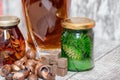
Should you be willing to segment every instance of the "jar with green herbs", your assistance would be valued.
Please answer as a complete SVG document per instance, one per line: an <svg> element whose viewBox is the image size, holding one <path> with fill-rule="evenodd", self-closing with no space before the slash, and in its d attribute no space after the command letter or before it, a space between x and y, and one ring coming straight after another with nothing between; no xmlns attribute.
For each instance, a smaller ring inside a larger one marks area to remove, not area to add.
<svg viewBox="0 0 120 80"><path fill-rule="evenodd" d="M66 57L68 60L68 70L71 71L86 71L92 69L94 67L93 54L93 45L94 41L93 43L94 34L92 30L92 28L93 28L95 24L94 20L88 19L90 18L77 17L74 17L66 19L62 22L62 25L64 29L61 39L61 55L62 57Z"/></svg>

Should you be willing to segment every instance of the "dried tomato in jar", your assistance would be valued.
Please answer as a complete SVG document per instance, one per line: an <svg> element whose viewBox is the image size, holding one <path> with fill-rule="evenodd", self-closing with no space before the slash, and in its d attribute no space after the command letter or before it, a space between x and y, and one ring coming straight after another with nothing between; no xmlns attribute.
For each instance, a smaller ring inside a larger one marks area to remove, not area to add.
<svg viewBox="0 0 120 80"><path fill-rule="evenodd" d="M20 21L20 19L15 16L0 16L0 67L6 64L11 64L15 61L22 58L24 56L25 52L25 41L22 34L21 33L18 27L18 25Z"/></svg>

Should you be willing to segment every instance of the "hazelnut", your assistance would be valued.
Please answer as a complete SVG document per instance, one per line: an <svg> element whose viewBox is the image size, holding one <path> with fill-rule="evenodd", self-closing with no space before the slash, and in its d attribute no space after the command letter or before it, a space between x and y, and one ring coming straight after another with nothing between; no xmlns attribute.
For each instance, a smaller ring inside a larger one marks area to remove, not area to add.
<svg viewBox="0 0 120 80"><path fill-rule="evenodd" d="M19 60L18 60L13 63L18 66L19 68L22 64L23 63Z"/></svg>
<svg viewBox="0 0 120 80"><path fill-rule="evenodd" d="M35 59L32 61L36 64L41 63L41 61L37 59Z"/></svg>
<svg viewBox="0 0 120 80"><path fill-rule="evenodd" d="M30 72L35 73L35 69L31 66L27 65L29 66L26 66L27 70Z"/></svg>
<svg viewBox="0 0 120 80"><path fill-rule="evenodd" d="M35 67L36 63L35 60L27 60L26 64L24 65L26 65L29 66L27 65L34 67Z"/></svg>
<svg viewBox="0 0 120 80"><path fill-rule="evenodd" d="M14 80L24 80L25 79L24 74L20 72L16 72L15 74L14 72L13 79Z"/></svg>
<svg viewBox="0 0 120 80"><path fill-rule="evenodd" d="M38 76L34 74L30 73L28 77L28 80L38 80Z"/></svg>
<svg viewBox="0 0 120 80"><path fill-rule="evenodd" d="M38 71L41 66L43 66L43 64L42 63L38 63L35 68L35 74L38 75Z"/></svg>
<svg viewBox="0 0 120 80"><path fill-rule="evenodd" d="M30 59L35 59L36 55L36 54L35 50L31 49L29 49L26 53L27 58Z"/></svg>
<svg viewBox="0 0 120 80"><path fill-rule="evenodd" d="M35 72L35 68L36 64L34 61L35 60L27 60L26 65L25 63L25 67L31 72L34 73Z"/></svg>
<svg viewBox="0 0 120 80"><path fill-rule="evenodd" d="M27 53L27 55L26 55L21 59L14 62L14 64L10 65L4 65L4 66L0 68L0 73L4 78L5 76L6 80L25 80L25 78L28 78L28 80L38 80L38 77L43 79L44 80L55 80L56 71L54 70L58 69L55 67L58 67L58 64L55 63L57 65L49 65L51 64L50 61L50 57L52 62L53 61L54 62L54 60L57 61L59 57L57 56L52 55L52 57L49 56L51 55L44 55L40 56L40 58L39 59L35 59L36 52L35 54L34 50L28 50ZM59 65L61 66L60 63ZM52 64L54 64L53 62Z"/></svg>
<svg viewBox="0 0 120 80"><path fill-rule="evenodd" d="M48 77L44 80L55 80L55 75L54 75L50 73L46 76Z"/></svg>
<svg viewBox="0 0 120 80"><path fill-rule="evenodd" d="M21 65L20 67L21 69L25 69L26 68L25 65Z"/></svg>
<svg viewBox="0 0 120 80"><path fill-rule="evenodd" d="M47 79L47 77L50 72L50 70L48 66L44 65L38 64L35 69L37 69L35 71L36 73L40 78Z"/></svg>
<svg viewBox="0 0 120 80"><path fill-rule="evenodd" d="M6 76L5 77L6 80L14 80L12 79L13 77L13 73L11 73Z"/></svg>
<svg viewBox="0 0 120 80"><path fill-rule="evenodd" d="M30 71L26 69L25 69L18 71L23 73L25 78L28 76Z"/></svg>
<svg viewBox="0 0 120 80"><path fill-rule="evenodd" d="M25 64L27 60L27 57L25 55L23 58L14 62L14 64L18 66L19 68L24 69L25 69L24 63Z"/></svg>
<svg viewBox="0 0 120 80"><path fill-rule="evenodd" d="M21 63L24 63L19 60L15 61L14 64L18 66L20 69L24 69L25 68L23 64Z"/></svg>
<svg viewBox="0 0 120 80"><path fill-rule="evenodd" d="M47 65L49 64L49 55L41 55L39 61L40 62L41 62Z"/></svg>
<svg viewBox="0 0 120 80"><path fill-rule="evenodd" d="M44 66L39 70L39 74L38 72L39 76L42 76L44 78L42 79L47 79L49 74L49 68Z"/></svg>
<svg viewBox="0 0 120 80"><path fill-rule="evenodd" d="M27 60L27 57L25 55L24 57L20 59L21 63L21 64L25 64Z"/></svg>
<svg viewBox="0 0 120 80"><path fill-rule="evenodd" d="M8 75L11 71L11 66L7 64L5 65L2 67L1 67L0 71L0 75L3 76L4 76Z"/></svg>
<svg viewBox="0 0 120 80"><path fill-rule="evenodd" d="M18 65L13 64L11 65L12 71L17 71L21 70L20 67L16 66Z"/></svg>

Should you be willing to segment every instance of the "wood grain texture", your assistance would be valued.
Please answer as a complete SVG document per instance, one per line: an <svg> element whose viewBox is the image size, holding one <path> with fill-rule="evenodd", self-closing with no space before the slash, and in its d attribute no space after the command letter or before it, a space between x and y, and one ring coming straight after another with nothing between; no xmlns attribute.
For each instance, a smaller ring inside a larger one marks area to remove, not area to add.
<svg viewBox="0 0 120 80"><path fill-rule="evenodd" d="M68 80L120 80L120 46L117 47L110 51L111 52L106 53L106 55L102 57L98 60L95 62L95 66L93 70L85 72L80 72L75 74L71 77L68 78ZM107 46L110 47L112 46Z"/></svg>
<svg viewBox="0 0 120 80"><path fill-rule="evenodd" d="M64 77L59 77L61 76L56 77L56 80L98 80L100 79L98 79L100 75L98 74L103 74L104 76L104 67L107 68L102 64L102 66L99 62L98 64L98 61L102 61L100 62L103 63L105 62L100 60L102 60L102 58L103 58L110 53L111 53L111 51L115 50L116 52L116 49L120 46L120 42L116 41L111 41L99 39L95 39L94 43L95 41L94 48L94 54L95 64L95 68L92 70L90 71L84 72L78 72L80 73L76 72L69 72L68 70L68 75L67 75ZM91 71L92 71L92 73L94 73L94 74L92 74L91 73ZM107 66L108 68L111 66ZM112 62L111 65L113 64ZM103 79L102 79L101 80L105 80ZM96 74L97 75L94 75L95 74ZM109 62L109 59L108 60ZM119 61L120 63L120 60ZM86 77L83 77L84 76Z"/></svg>
<svg viewBox="0 0 120 80"><path fill-rule="evenodd" d="M94 52L95 66L92 70L84 72L72 72L68 71L68 74L64 77L57 76L56 79L57 80L120 80L120 75L119 77L120 73L120 42L116 41L110 41L98 39L95 39L94 50ZM0 77L0 80L6 80L2 77ZM41 80L40 78L39 80Z"/></svg>

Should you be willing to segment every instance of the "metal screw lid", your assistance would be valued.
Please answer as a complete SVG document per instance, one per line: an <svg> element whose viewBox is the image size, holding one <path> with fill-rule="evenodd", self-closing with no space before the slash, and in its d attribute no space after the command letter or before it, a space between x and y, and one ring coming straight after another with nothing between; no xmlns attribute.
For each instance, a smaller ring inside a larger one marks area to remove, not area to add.
<svg viewBox="0 0 120 80"><path fill-rule="evenodd" d="M71 29L76 30L90 29L94 27L95 25L95 21L91 19L82 17L71 17L73 18L68 18L63 20L62 24L63 28Z"/></svg>
<svg viewBox="0 0 120 80"><path fill-rule="evenodd" d="M18 17L14 16L0 16L0 27L6 28L7 27L14 26L19 24L20 20Z"/></svg>

